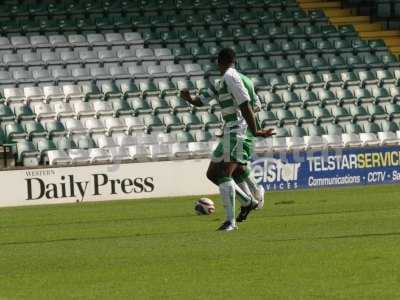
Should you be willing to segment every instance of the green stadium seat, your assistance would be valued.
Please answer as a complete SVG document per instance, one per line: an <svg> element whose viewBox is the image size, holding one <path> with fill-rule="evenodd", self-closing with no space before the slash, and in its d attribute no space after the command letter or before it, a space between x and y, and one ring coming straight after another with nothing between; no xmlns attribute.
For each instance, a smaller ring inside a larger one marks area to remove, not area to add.
<svg viewBox="0 0 400 300"><path fill-rule="evenodd" d="M21 124L12 122L13 123L9 122L11 123L7 123L4 125L4 129L6 134L7 140L12 141L14 141L24 139L26 138L26 134Z"/></svg>
<svg viewBox="0 0 400 300"><path fill-rule="evenodd" d="M143 81L139 82L139 89L143 95L144 96L148 96L146 95L153 96L160 96L161 92L158 88L153 81L147 80L148 81Z"/></svg>
<svg viewBox="0 0 400 300"><path fill-rule="evenodd" d="M212 114L208 112L199 112L201 113L197 113L197 115L201 120L201 121L204 125L205 129L214 128L220 128L222 125L221 121L218 118L215 114Z"/></svg>
<svg viewBox="0 0 400 300"><path fill-rule="evenodd" d="M318 88L320 87L324 87L324 83L318 75L314 73L308 73L308 72L302 74L306 83L307 83L308 87L308 89Z"/></svg>
<svg viewBox="0 0 400 300"><path fill-rule="evenodd" d="M378 103L384 102L388 102L392 101L392 98L386 89L375 86L371 86L369 89L370 92L373 98L375 98L375 102Z"/></svg>
<svg viewBox="0 0 400 300"><path fill-rule="evenodd" d="M345 125L344 123L345 133L350 134L359 134L363 132L363 129L358 124L354 123L346 123Z"/></svg>
<svg viewBox="0 0 400 300"><path fill-rule="evenodd" d="M396 119L400 118L400 105L396 103L385 103L384 106L386 111L389 115L391 119Z"/></svg>
<svg viewBox="0 0 400 300"><path fill-rule="evenodd" d="M184 100L177 96L167 96L169 97L165 97L165 99L169 104L169 105L173 111L174 112L183 112L190 111L191 109L190 105Z"/></svg>
<svg viewBox="0 0 400 300"><path fill-rule="evenodd" d="M62 150L77 149L77 146L73 139L69 137L65 137L61 136L63 137L53 138L53 141L56 145L58 150Z"/></svg>
<svg viewBox="0 0 400 300"><path fill-rule="evenodd" d="M105 82L101 84L101 93L104 94L105 99L118 98L122 97L122 93L118 86L117 86L115 82L111 81L109 82Z"/></svg>
<svg viewBox="0 0 400 300"><path fill-rule="evenodd" d="M369 40L368 43L371 50L376 52L377 51L387 51L388 48L387 47L384 41L385 40L380 39L377 39L373 40Z"/></svg>
<svg viewBox="0 0 400 300"><path fill-rule="evenodd" d="M49 136L50 137L64 135L66 134L66 131L64 126L60 121L56 120L51 120L44 123L45 125L46 131L48 132Z"/></svg>
<svg viewBox="0 0 400 300"><path fill-rule="evenodd" d="M376 120L375 123L379 126L381 130L379 131L384 132L395 132L399 130L399 127L395 122L387 120Z"/></svg>
<svg viewBox="0 0 400 300"><path fill-rule="evenodd" d="M123 93L123 97L126 99L133 97L137 97L141 95L141 91L139 89L136 84L131 81L129 82L122 82L119 84L121 92Z"/></svg>
<svg viewBox="0 0 400 300"><path fill-rule="evenodd" d="M247 46L246 44L245 51L247 52L247 56L250 58L260 57L264 56L264 52L262 48L259 45L255 44L248 44Z"/></svg>
<svg viewBox="0 0 400 300"><path fill-rule="evenodd" d="M366 120L367 120L371 117L370 116L364 107L355 105L349 105L350 113L355 121Z"/></svg>
<svg viewBox="0 0 400 300"><path fill-rule="evenodd" d="M336 51L336 54L340 55L342 53L351 53L353 52L353 48L351 42L347 40L336 40L334 43L334 47Z"/></svg>
<svg viewBox="0 0 400 300"><path fill-rule="evenodd" d="M310 107L310 110L312 113L317 122L331 122L333 121L333 117L330 112L326 108L318 106L314 106L316 107Z"/></svg>
<svg viewBox="0 0 400 300"><path fill-rule="evenodd" d="M344 84L345 87L352 86L359 86L361 82L360 80L354 72L350 71L339 71L341 72L337 72L338 76Z"/></svg>
<svg viewBox="0 0 400 300"><path fill-rule="evenodd" d="M1 122L14 120L15 117L10 107L4 104L5 103L0 103L0 120Z"/></svg>
<svg viewBox="0 0 400 300"><path fill-rule="evenodd" d="M264 77L262 77L255 75L250 75L248 76L252 81L256 92L262 91L266 91L270 89L270 85L269 84Z"/></svg>
<svg viewBox="0 0 400 300"><path fill-rule="evenodd" d="M393 75L389 70L381 69L375 71L376 77L378 80L380 86L382 86L386 84L394 84L396 83L396 79Z"/></svg>
<svg viewBox="0 0 400 300"><path fill-rule="evenodd" d="M259 69L256 66L252 61L240 59L237 62L239 71L240 71L246 74L251 74L255 75L260 73Z"/></svg>
<svg viewBox="0 0 400 300"><path fill-rule="evenodd" d="M284 90L280 91L277 91L277 93L281 98L285 105L289 107L296 106L301 106L302 104L296 93L295 93L291 91Z"/></svg>
<svg viewBox="0 0 400 300"><path fill-rule="evenodd" d="M15 115L17 120L32 120L36 118L36 115L35 115L30 107L26 105L19 105L14 107L14 113Z"/></svg>
<svg viewBox="0 0 400 300"><path fill-rule="evenodd" d="M290 75L286 75L286 80L288 83L291 89L291 90L298 89L305 89L307 86L307 84L300 75L292 74L288 74Z"/></svg>
<svg viewBox="0 0 400 300"><path fill-rule="evenodd" d="M354 26L355 25L348 24L346 25L340 25L338 26L338 30L341 36L346 38L349 37L354 37L358 36L358 33Z"/></svg>
<svg viewBox="0 0 400 300"><path fill-rule="evenodd" d="M268 91L264 91L259 93L259 97L261 102L265 103L268 108L275 107L282 107L285 105L280 96L274 93Z"/></svg>
<svg viewBox="0 0 400 300"><path fill-rule="evenodd" d="M196 115L188 112L186 112L179 115L179 116L181 119L181 121L185 126L188 130L195 129L199 129L203 127L203 125L202 123Z"/></svg>
<svg viewBox="0 0 400 300"><path fill-rule="evenodd" d="M77 149L87 149L96 148L95 142L93 140L90 136L86 136L86 135L84 136L78 136L76 140L75 141L76 146L77 144Z"/></svg>
<svg viewBox="0 0 400 300"><path fill-rule="evenodd" d="M212 140L213 139L213 135L209 131L205 131L201 130L202 131L196 131L194 135L195 137L196 142L208 142Z"/></svg>
<svg viewBox="0 0 400 300"><path fill-rule="evenodd" d="M378 124L377 124L373 122L366 122L363 127L365 133L372 133L376 134L381 131L381 130Z"/></svg>
<svg viewBox="0 0 400 300"><path fill-rule="evenodd" d="M328 104L333 103L337 104L338 100L335 95L332 91L321 88L318 89L315 89L314 92L316 93L317 97L321 103L322 104Z"/></svg>
<svg viewBox="0 0 400 300"><path fill-rule="evenodd" d="M274 128L275 136L275 137L280 138L284 137L288 137L289 135L289 134L288 130L283 127L276 127ZM271 128L267 126L266 128Z"/></svg>
<svg viewBox="0 0 400 300"><path fill-rule="evenodd" d="M308 136L321 136L325 134L325 132L322 126L317 125L313 124L304 124L303 127L306 131Z"/></svg>
<svg viewBox="0 0 400 300"><path fill-rule="evenodd" d="M293 61L293 66L295 67L296 71L300 73L301 72L310 72L313 70L312 66L310 66L308 61L304 58L295 58Z"/></svg>
<svg viewBox="0 0 400 300"><path fill-rule="evenodd" d="M324 129L325 132L330 135L339 135L339 136L344 133L344 131L342 127L338 124L330 123L328 123L323 125Z"/></svg>
<svg viewBox="0 0 400 300"><path fill-rule="evenodd" d="M114 111L116 115L116 116L125 115L129 115L133 113L133 111L126 100L127 99L121 98L117 98L119 99L111 99L110 101L112 105Z"/></svg>
<svg viewBox="0 0 400 300"><path fill-rule="evenodd" d="M168 104L163 98L155 97L148 97L147 100L152 108L153 112L156 114L166 113L170 113L171 109Z"/></svg>
<svg viewBox="0 0 400 300"><path fill-rule="evenodd" d="M381 106L377 104L370 103L366 105L366 108L368 112L374 119L374 120L379 119L384 119L388 117L388 115L384 108Z"/></svg>
<svg viewBox="0 0 400 300"><path fill-rule="evenodd" d="M195 141L193 137L189 132L184 131L180 131L176 133L177 142L180 143L188 143L193 142Z"/></svg>
<svg viewBox="0 0 400 300"><path fill-rule="evenodd" d="M259 122L260 122L261 127L264 128L271 125L276 125L278 122L278 120L272 111L262 110L261 111L257 113L257 117Z"/></svg>
<svg viewBox="0 0 400 300"><path fill-rule="evenodd" d="M309 123L311 123L315 121L314 117L310 111L309 109L297 107L292 110L295 116L300 124Z"/></svg>
<svg viewBox="0 0 400 300"><path fill-rule="evenodd" d="M159 117L154 115L147 114L142 116L143 120L143 121L146 127L147 132L157 131L164 130L165 128L164 124L162 122Z"/></svg>
<svg viewBox="0 0 400 300"><path fill-rule="evenodd" d="M33 121L26 121L28 122L24 122L23 125L27 134L28 138L31 140L34 138L39 137L43 137L47 136L47 133L41 123L40 123Z"/></svg>
<svg viewBox="0 0 400 300"><path fill-rule="evenodd" d="M365 52L370 52L371 50L367 41L364 40L359 38L354 38L356 39L352 39L352 46L354 50L354 52L358 53Z"/></svg>
<svg viewBox="0 0 400 300"><path fill-rule="evenodd" d="M356 103L360 104L374 102L374 99L370 93L368 89L364 89L357 86L358 87L353 87L350 89L348 90L351 90L353 94L356 99ZM349 100L348 102L353 102L353 100Z"/></svg>
<svg viewBox="0 0 400 300"><path fill-rule="evenodd" d="M358 77L360 78L362 86L373 85L377 85L379 81L378 80L375 75L375 74L370 71L360 70L358 73Z"/></svg>
<svg viewBox="0 0 400 300"><path fill-rule="evenodd" d="M182 124L180 120L176 115L172 114L167 114L163 115L163 122L166 127L167 131L168 132L180 130L182 130L184 129L184 125Z"/></svg>
<svg viewBox="0 0 400 300"><path fill-rule="evenodd" d="M280 123L281 124L295 124L297 121L296 117L293 114L290 110L287 110L282 108L278 108L275 112L276 116Z"/></svg>
<svg viewBox="0 0 400 300"><path fill-rule="evenodd" d="M137 115L148 114L152 112L152 110L148 103L142 99L135 97L136 98L131 98L127 99L127 101L130 107L132 108L134 115Z"/></svg>
<svg viewBox="0 0 400 300"><path fill-rule="evenodd" d="M287 90L289 86L288 85L286 81L284 80L282 76L270 74L265 74L264 77L269 84L270 84L272 91L279 90Z"/></svg>
<svg viewBox="0 0 400 300"><path fill-rule="evenodd" d="M346 109L342 107L338 106L332 106L331 113L333 117L334 117L336 122L351 121L352 119L352 117Z"/></svg>
<svg viewBox="0 0 400 300"><path fill-rule="evenodd" d="M357 99L349 89L338 88L334 88L334 90L333 90L336 96L340 103L354 103L358 100Z"/></svg>
<svg viewBox="0 0 400 300"><path fill-rule="evenodd" d="M57 150L57 148L54 142L44 137L45 138L39 138L34 141L34 145L37 150L38 150L42 159L42 161L48 151L55 150Z"/></svg>
<svg viewBox="0 0 400 300"><path fill-rule="evenodd" d="M267 75L271 74L275 74L277 73L277 69L272 62L273 61L261 59L263 60L261 60L257 61L257 68L262 74Z"/></svg>
<svg viewBox="0 0 400 300"><path fill-rule="evenodd" d="M294 41L285 41L281 43L281 48L285 53L287 55L300 55L301 53L301 51L298 46Z"/></svg>
<svg viewBox="0 0 400 300"><path fill-rule="evenodd" d="M295 92L297 93L299 98L303 104L303 106L307 106L305 107L317 105L321 104L321 101L317 98L316 94L312 91L304 90L299 90Z"/></svg>
<svg viewBox="0 0 400 300"><path fill-rule="evenodd" d="M307 135L307 134L306 130L302 127L298 126L294 126L290 128L290 136L295 137L303 137Z"/></svg>
<svg viewBox="0 0 400 300"><path fill-rule="evenodd" d="M32 142L28 141L19 141L17 144L17 154L18 156L17 161L22 164L26 166L36 166L38 165L40 160L39 156L40 154L35 148ZM29 159L29 164L27 160L27 159Z"/></svg>

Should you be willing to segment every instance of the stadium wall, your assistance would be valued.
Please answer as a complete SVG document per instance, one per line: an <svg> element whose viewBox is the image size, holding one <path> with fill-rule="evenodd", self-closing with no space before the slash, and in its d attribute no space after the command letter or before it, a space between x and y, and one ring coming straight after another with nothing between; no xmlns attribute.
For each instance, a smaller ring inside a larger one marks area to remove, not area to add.
<svg viewBox="0 0 400 300"><path fill-rule="evenodd" d="M148 198L214 194L218 192L216 187L207 180L205 175L209 160L205 159L136 163L49 168L5 171L0 172L0 185L1 191L0 206L13 206L58 203L66 203L80 201L93 201ZM265 187L266 191L330 187L356 185L400 183L400 146L391 147L375 147L351 148L317 151L293 151L259 157L252 162L252 170L257 182Z"/></svg>
<svg viewBox="0 0 400 300"><path fill-rule="evenodd" d="M81 201L96 201L126 199L164 197L198 195L216 193L217 189L204 177L209 162L206 158L198 160L189 160L154 162L83 166L17 170L0 172L0 183L1 189L0 206L14 206L57 203L67 203Z"/></svg>

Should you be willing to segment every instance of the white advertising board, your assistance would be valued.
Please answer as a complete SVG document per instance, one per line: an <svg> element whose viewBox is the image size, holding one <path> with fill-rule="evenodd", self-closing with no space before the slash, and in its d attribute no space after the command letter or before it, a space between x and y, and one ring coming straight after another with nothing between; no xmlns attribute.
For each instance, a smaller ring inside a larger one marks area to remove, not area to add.
<svg viewBox="0 0 400 300"><path fill-rule="evenodd" d="M208 181L205 175L209 161L207 158L197 160L188 160L155 162L120 164L80 166L71 167L13 170L0 172L0 207L41 204L66 203L80 201L94 201L164 197L213 194L218 192L216 187Z"/></svg>

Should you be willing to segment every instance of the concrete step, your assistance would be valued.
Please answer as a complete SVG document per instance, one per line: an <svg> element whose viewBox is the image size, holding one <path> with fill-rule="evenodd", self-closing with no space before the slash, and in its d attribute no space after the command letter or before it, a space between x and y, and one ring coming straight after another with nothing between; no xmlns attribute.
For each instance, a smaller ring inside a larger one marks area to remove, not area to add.
<svg viewBox="0 0 400 300"><path fill-rule="evenodd" d="M320 2L301 3L299 3L299 6L304 9L317 9L334 8L341 8L341 3L339 2L322 2L318 1Z"/></svg>
<svg viewBox="0 0 400 300"><path fill-rule="evenodd" d="M378 31L372 31L364 32L360 32L360 37L365 38L371 39L388 38L395 37L393 38L400 37L400 31L396 30L380 30Z"/></svg>
<svg viewBox="0 0 400 300"><path fill-rule="evenodd" d="M394 47L392 46L396 47L400 46L400 35L399 37L395 37L383 38L383 39L388 47Z"/></svg>
<svg viewBox="0 0 400 300"><path fill-rule="evenodd" d="M357 31L361 33L361 32L365 32L378 31L385 29L384 28L383 24L378 22L374 22L376 23L363 23L355 24L354 26Z"/></svg>
<svg viewBox="0 0 400 300"><path fill-rule="evenodd" d="M350 9L341 9L333 8L331 9L324 9L326 16L331 17L348 17L352 16L352 14Z"/></svg>
<svg viewBox="0 0 400 300"><path fill-rule="evenodd" d="M354 16L350 17L334 17L330 18L330 21L335 24L340 25L344 25L362 23L369 23L370 21L370 17L368 16Z"/></svg>

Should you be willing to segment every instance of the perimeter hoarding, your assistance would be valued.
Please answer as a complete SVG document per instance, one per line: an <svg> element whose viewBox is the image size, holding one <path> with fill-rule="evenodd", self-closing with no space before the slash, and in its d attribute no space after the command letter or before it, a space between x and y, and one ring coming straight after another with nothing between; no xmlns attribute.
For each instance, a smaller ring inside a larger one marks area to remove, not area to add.
<svg viewBox="0 0 400 300"><path fill-rule="evenodd" d="M288 153L283 153L257 158L252 162L252 167L253 173L258 183L263 185L266 191L277 190L286 190L304 188L317 188L339 186L392 183L396 183L400 182L400 146L394 146L392 147L385 147L351 148L317 151L303 151Z"/></svg>

